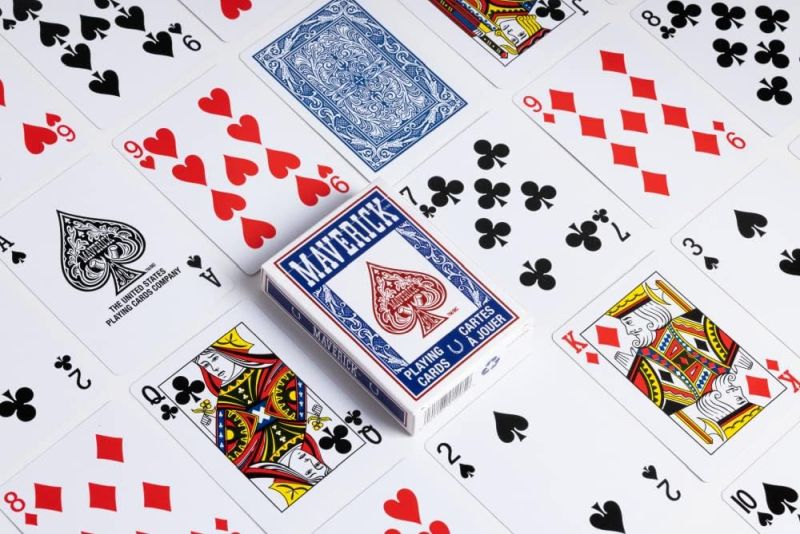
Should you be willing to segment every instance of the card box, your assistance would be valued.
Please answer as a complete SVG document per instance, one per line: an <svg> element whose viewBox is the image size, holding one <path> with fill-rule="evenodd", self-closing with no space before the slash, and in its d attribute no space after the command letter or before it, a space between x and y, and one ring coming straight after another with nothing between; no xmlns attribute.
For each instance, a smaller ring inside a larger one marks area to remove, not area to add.
<svg viewBox="0 0 800 534"><path fill-rule="evenodd" d="M527 324L520 307L498 292L489 279L474 270L467 259L428 226L406 213L379 182L322 220L262 266L262 288L316 339L321 346L400 422L412 435L468 390L477 385L502 356L501 350L523 333Z"/></svg>

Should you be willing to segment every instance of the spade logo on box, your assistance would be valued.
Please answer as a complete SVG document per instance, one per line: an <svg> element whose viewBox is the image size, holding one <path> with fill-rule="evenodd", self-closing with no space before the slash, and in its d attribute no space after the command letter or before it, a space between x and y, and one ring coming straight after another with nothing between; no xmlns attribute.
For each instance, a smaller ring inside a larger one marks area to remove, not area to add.
<svg viewBox="0 0 800 534"><path fill-rule="evenodd" d="M380 326L388 332L394 334L403 334L411 331L419 323L424 338L448 319L432 312L443 305L447 296L446 288L439 280L425 273L386 267L367 262L371 283L373 312Z"/></svg>

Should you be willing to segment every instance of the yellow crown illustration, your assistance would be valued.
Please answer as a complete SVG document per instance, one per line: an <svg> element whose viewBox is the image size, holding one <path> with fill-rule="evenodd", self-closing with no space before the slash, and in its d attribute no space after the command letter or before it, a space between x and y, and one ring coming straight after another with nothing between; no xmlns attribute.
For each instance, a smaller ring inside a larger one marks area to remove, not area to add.
<svg viewBox="0 0 800 534"><path fill-rule="evenodd" d="M240 353L248 353L250 349L255 345L245 340L244 340L238 332L236 327L235 327L229 331L212 344L212 348L220 349Z"/></svg>
<svg viewBox="0 0 800 534"><path fill-rule="evenodd" d="M606 315L616 318L620 318L627 315L651 300L663 305L668 303L656 294L654 290L649 287L645 282L636 287L621 299L606 312Z"/></svg>

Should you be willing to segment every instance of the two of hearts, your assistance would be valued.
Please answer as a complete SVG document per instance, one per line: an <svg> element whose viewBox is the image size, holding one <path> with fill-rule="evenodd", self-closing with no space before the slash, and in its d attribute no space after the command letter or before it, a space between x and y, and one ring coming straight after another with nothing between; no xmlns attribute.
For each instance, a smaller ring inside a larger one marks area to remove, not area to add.
<svg viewBox="0 0 800 534"><path fill-rule="evenodd" d="M389 499L384 502L384 510L386 514L395 519L422 525L417 497L413 491L407 488L403 488L397 491L396 499ZM450 530L446 523L436 520L429 524L428 531L421 532L421 534L450 534ZM391 528L386 530L384 534L400 534L399 530Z"/></svg>

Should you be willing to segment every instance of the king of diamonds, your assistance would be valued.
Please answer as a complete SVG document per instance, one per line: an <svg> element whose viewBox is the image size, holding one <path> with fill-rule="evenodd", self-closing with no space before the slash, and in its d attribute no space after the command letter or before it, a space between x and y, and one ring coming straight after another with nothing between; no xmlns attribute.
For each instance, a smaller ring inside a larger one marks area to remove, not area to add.
<svg viewBox="0 0 800 534"><path fill-rule="evenodd" d="M576 352L585 352L586 361L597 366L602 358L624 377L631 387L645 397L709 453L715 452L753 421L788 389L780 380L796 385L788 370L778 377L779 362L763 355L753 356L714 321L684 297L658 273L654 273L623 296L579 334L584 343L576 339L574 330L569 332L561 339Z"/></svg>
<svg viewBox="0 0 800 534"><path fill-rule="evenodd" d="M289 285L283 288L292 292L297 300L305 298L343 335L338 338L344 343L358 348L412 399L418 399L517 320L518 316L466 268L442 245L412 219L379 188L375 187L319 228L274 260L275 274L270 263L265 268L271 294L276 280L287 277Z"/></svg>

